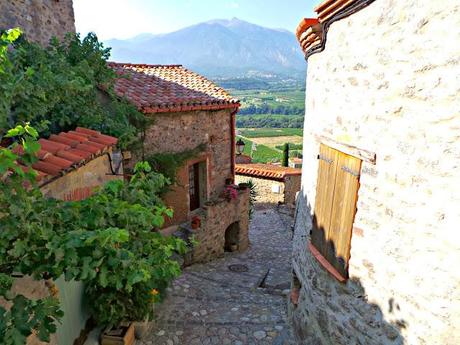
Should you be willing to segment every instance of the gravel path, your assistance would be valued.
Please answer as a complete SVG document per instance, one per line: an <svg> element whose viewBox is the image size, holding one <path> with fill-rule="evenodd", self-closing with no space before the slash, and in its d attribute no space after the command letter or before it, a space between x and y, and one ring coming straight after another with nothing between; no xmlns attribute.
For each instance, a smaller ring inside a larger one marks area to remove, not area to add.
<svg viewBox="0 0 460 345"><path fill-rule="evenodd" d="M251 248L244 253L226 253L225 257L206 264L197 264L185 269L183 275L174 282L167 298L158 308L157 318L149 335L139 345L200 345L205 344L242 345L251 344L296 345L286 321L286 298L290 284L290 273L292 244L290 238L290 218L274 209L255 211L250 231ZM229 265L245 265L248 269L244 272L234 272L229 269Z"/></svg>

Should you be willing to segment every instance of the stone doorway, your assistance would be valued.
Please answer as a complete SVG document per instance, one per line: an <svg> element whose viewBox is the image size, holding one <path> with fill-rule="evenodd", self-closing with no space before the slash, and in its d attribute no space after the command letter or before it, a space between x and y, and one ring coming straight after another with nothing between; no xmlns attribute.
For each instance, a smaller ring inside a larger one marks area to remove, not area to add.
<svg viewBox="0 0 460 345"><path fill-rule="evenodd" d="M231 252L238 251L239 247L240 229L240 227L239 222L235 222L228 226L225 232L225 239L224 250L228 252Z"/></svg>

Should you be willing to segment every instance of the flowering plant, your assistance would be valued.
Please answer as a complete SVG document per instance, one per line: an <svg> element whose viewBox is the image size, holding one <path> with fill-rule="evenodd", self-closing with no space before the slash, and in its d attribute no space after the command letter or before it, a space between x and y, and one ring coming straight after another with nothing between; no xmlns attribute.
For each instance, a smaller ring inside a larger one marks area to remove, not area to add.
<svg viewBox="0 0 460 345"><path fill-rule="evenodd" d="M191 221L191 225L193 229L198 229L200 227L201 223L201 218L199 216L195 215L196 216L193 216Z"/></svg>
<svg viewBox="0 0 460 345"><path fill-rule="evenodd" d="M230 184L226 186L223 193L224 198L229 201L236 199L238 196L238 186L231 184Z"/></svg>

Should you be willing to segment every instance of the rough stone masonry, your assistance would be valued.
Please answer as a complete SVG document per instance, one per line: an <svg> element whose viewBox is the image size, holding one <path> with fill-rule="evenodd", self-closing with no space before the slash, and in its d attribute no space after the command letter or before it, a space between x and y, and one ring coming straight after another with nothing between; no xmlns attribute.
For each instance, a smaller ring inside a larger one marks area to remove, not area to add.
<svg viewBox="0 0 460 345"><path fill-rule="evenodd" d="M347 18L332 24L328 32L325 51L310 57L308 62L302 191L298 203L294 240L294 285L301 289L297 307L291 306L291 316L300 344L374 344L449 345L460 344L460 242L459 237L460 211L460 83L460 5L459 1L379 0ZM316 190L320 136L376 153L376 165L363 161L349 264L349 280L344 284L338 282L320 265L307 248Z"/></svg>
<svg viewBox="0 0 460 345"><path fill-rule="evenodd" d="M46 46L52 37L57 37L61 39L69 32L75 32L74 15L72 0L2 0L0 3L0 30L10 29L17 27L21 28L28 39Z"/></svg>

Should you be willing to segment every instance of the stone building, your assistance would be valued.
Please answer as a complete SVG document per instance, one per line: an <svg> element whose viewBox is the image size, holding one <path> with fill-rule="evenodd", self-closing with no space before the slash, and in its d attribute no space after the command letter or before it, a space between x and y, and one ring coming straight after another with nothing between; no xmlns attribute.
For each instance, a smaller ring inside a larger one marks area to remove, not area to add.
<svg viewBox="0 0 460 345"><path fill-rule="evenodd" d="M18 27L22 29L26 38L43 45L47 45L52 37L57 37L61 39L69 32L75 33L74 15L73 4L72 0L2 0L0 3L0 30L3 30Z"/></svg>
<svg viewBox="0 0 460 345"><path fill-rule="evenodd" d="M63 132L56 135L52 135L47 139L39 139L41 149L38 154L39 160L31 166L38 174L38 185L45 196L63 200L81 200L90 196L96 188L111 180L124 178L113 174L116 167L112 159L112 148L117 144L117 139L113 137L104 135L97 131L78 127L75 131ZM72 345L80 336L90 315L83 300L83 284L75 281L66 282L62 277L55 281L47 280L38 281L27 276L20 278L16 278L12 291L26 296L30 298L42 298L48 296L56 285L59 292L60 306L64 312L64 316L49 344L58 345ZM34 345L43 344L32 336L28 340L28 345ZM121 164L117 166L121 173L123 168ZM0 300L0 304L4 304L4 301Z"/></svg>
<svg viewBox="0 0 460 345"><path fill-rule="evenodd" d="M246 183L251 180L254 183L257 194L256 203L264 205L269 205L284 204L293 206L295 204L296 196L300 189L301 183L301 169L277 166L268 164L237 164L235 170L237 183Z"/></svg>
<svg viewBox="0 0 460 345"><path fill-rule="evenodd" d="M326 0L317 7L318 18L302 20L297 33L308 60L302 188L297 207L294 239L293 272L290 313L300 344L432 344L446 345L460 344L460 271L456 265L460 260L460 238L457 231L460 218L460 110L459 104L460 46L460 5L459 1Z"/></svg>
<svg viewBox="0 0 460 345"><path fill-rule="evenodd" d="M187 228L193 215L201 218L201 226L193 232L199 243L193 254L193 261L206 261L222 255L229 246L225 239L234 238L233 248L244 250L248 247L248 191L240 191L235 201L227 202L222 196L228 184L234 182L235 158L235 116L239 107L239 102L228 95L225 91L203 77L178 65L157 65L110 63L109 65L121 77L116 80L115 92L136 106L152 122L145 130L143 152L134 152L130 162L131 166L144 155L147 160L161 156L170 158L166 164L178 163L173 176L168 176L175 181L172 187L165 197L165 203L174 209L174 216L166 225L165 234L171 234L182 228Z"/></svg>

